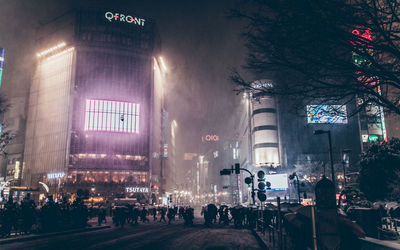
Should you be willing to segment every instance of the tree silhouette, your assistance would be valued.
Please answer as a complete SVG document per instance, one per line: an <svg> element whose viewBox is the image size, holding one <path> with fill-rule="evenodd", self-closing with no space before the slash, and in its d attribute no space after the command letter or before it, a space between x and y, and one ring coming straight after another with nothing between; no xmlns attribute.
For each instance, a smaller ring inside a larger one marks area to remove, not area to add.
<svg viewBox="0 0 400 250"><path fill-rule="evenodd" d="M365 106L373 104L380 105L388 112L400 115L400 42L400 2L391 0L353 0L349 1L333 0L270 0L266 1L256 0L240 1L236 9L232 10L231 15L244 21L246 25L242 34L245 39L248 50L247 62L243 69L254 74L256 79L268 78L274 80L275 84L272 88L268 86L261 87L262 91L272 94L290 96L294 103L314 102L327 103L345 103L357 100L358 108L355 112L362 110ZM234 70L231 78L236 84L238 91L253 89L252 79L244 79L238 70Z"/></svg>
<svg viewBox="0 0 400 250"><path fill-rule="evenodd" d="M400 187L400 139L394 138L388 142L376 143L372 144L366 152L362 155L360 163L361 167L360 176L360 189L370 201L381 200L400 200L400 193L399 195Z"/></svg>

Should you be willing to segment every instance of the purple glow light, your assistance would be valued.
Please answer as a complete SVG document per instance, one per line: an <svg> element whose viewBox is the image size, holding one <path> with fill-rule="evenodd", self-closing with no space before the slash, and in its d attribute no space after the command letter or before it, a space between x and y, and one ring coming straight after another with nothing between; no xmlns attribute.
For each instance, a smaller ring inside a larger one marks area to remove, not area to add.
<svg viewBox="0 0 400 250"><path fill-rule="evenodd" d="M111 132L134 133L139 133L139 117L140 105L134 103L114 101L104 100L90 99L86 100L85 114L84 131L107 131Z"/></svg>

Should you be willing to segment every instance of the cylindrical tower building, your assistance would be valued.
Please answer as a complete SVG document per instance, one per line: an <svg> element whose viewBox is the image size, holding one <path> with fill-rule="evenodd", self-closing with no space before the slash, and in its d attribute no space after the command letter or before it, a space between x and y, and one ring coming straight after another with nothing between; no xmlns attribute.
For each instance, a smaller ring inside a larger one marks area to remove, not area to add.
<svg viewBox="0 0 400 250"><path fill-rule="evenodd" d="M264 89L273 88L273 82L270 80L258 80L252 83L253 90L251 98L251 108L252 120L251 129L253 138L252 139L253 145L254 163L254 167L269 166L275 167L281 164L279 145L279 124L277 114L277 104L275 98L260 90Z"/></svg>

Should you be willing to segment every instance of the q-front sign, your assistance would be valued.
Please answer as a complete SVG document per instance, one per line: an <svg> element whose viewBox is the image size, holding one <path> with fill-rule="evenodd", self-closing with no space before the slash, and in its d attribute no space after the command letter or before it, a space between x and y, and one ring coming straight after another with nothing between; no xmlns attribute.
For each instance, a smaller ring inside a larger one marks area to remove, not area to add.
<svg viewBox="0 0 400 250"><path fill-rule="evenodd" d="M135 24L140 26L144 26L145 20L146 19L130 16L132 15L126 15L121 13L117 13L109 12L109 11L105 13L105 18L110 22L125 22L131 24Z"/></svg>

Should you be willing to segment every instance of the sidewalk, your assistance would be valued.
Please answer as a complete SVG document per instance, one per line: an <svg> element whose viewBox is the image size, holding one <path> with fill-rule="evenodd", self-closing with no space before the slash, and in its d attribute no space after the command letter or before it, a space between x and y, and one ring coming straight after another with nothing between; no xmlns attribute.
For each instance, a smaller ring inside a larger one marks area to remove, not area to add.
<svg viewBox="0 0 400 250"><path fill-rule="evenodd" d="M97 221L97 217L93 218L88 221L88 227L75 229L68 230L64 231L60 231L49 233L37 234L19 235L15 235L8 238L0 238L0 245L16 242L20 242L38 239L56 236L76 233L83 232L94 231L109 228L111 228L112 220L111 216L106 218L107 222L108 223L104 223L100 226L98 226Z"/></svg>

